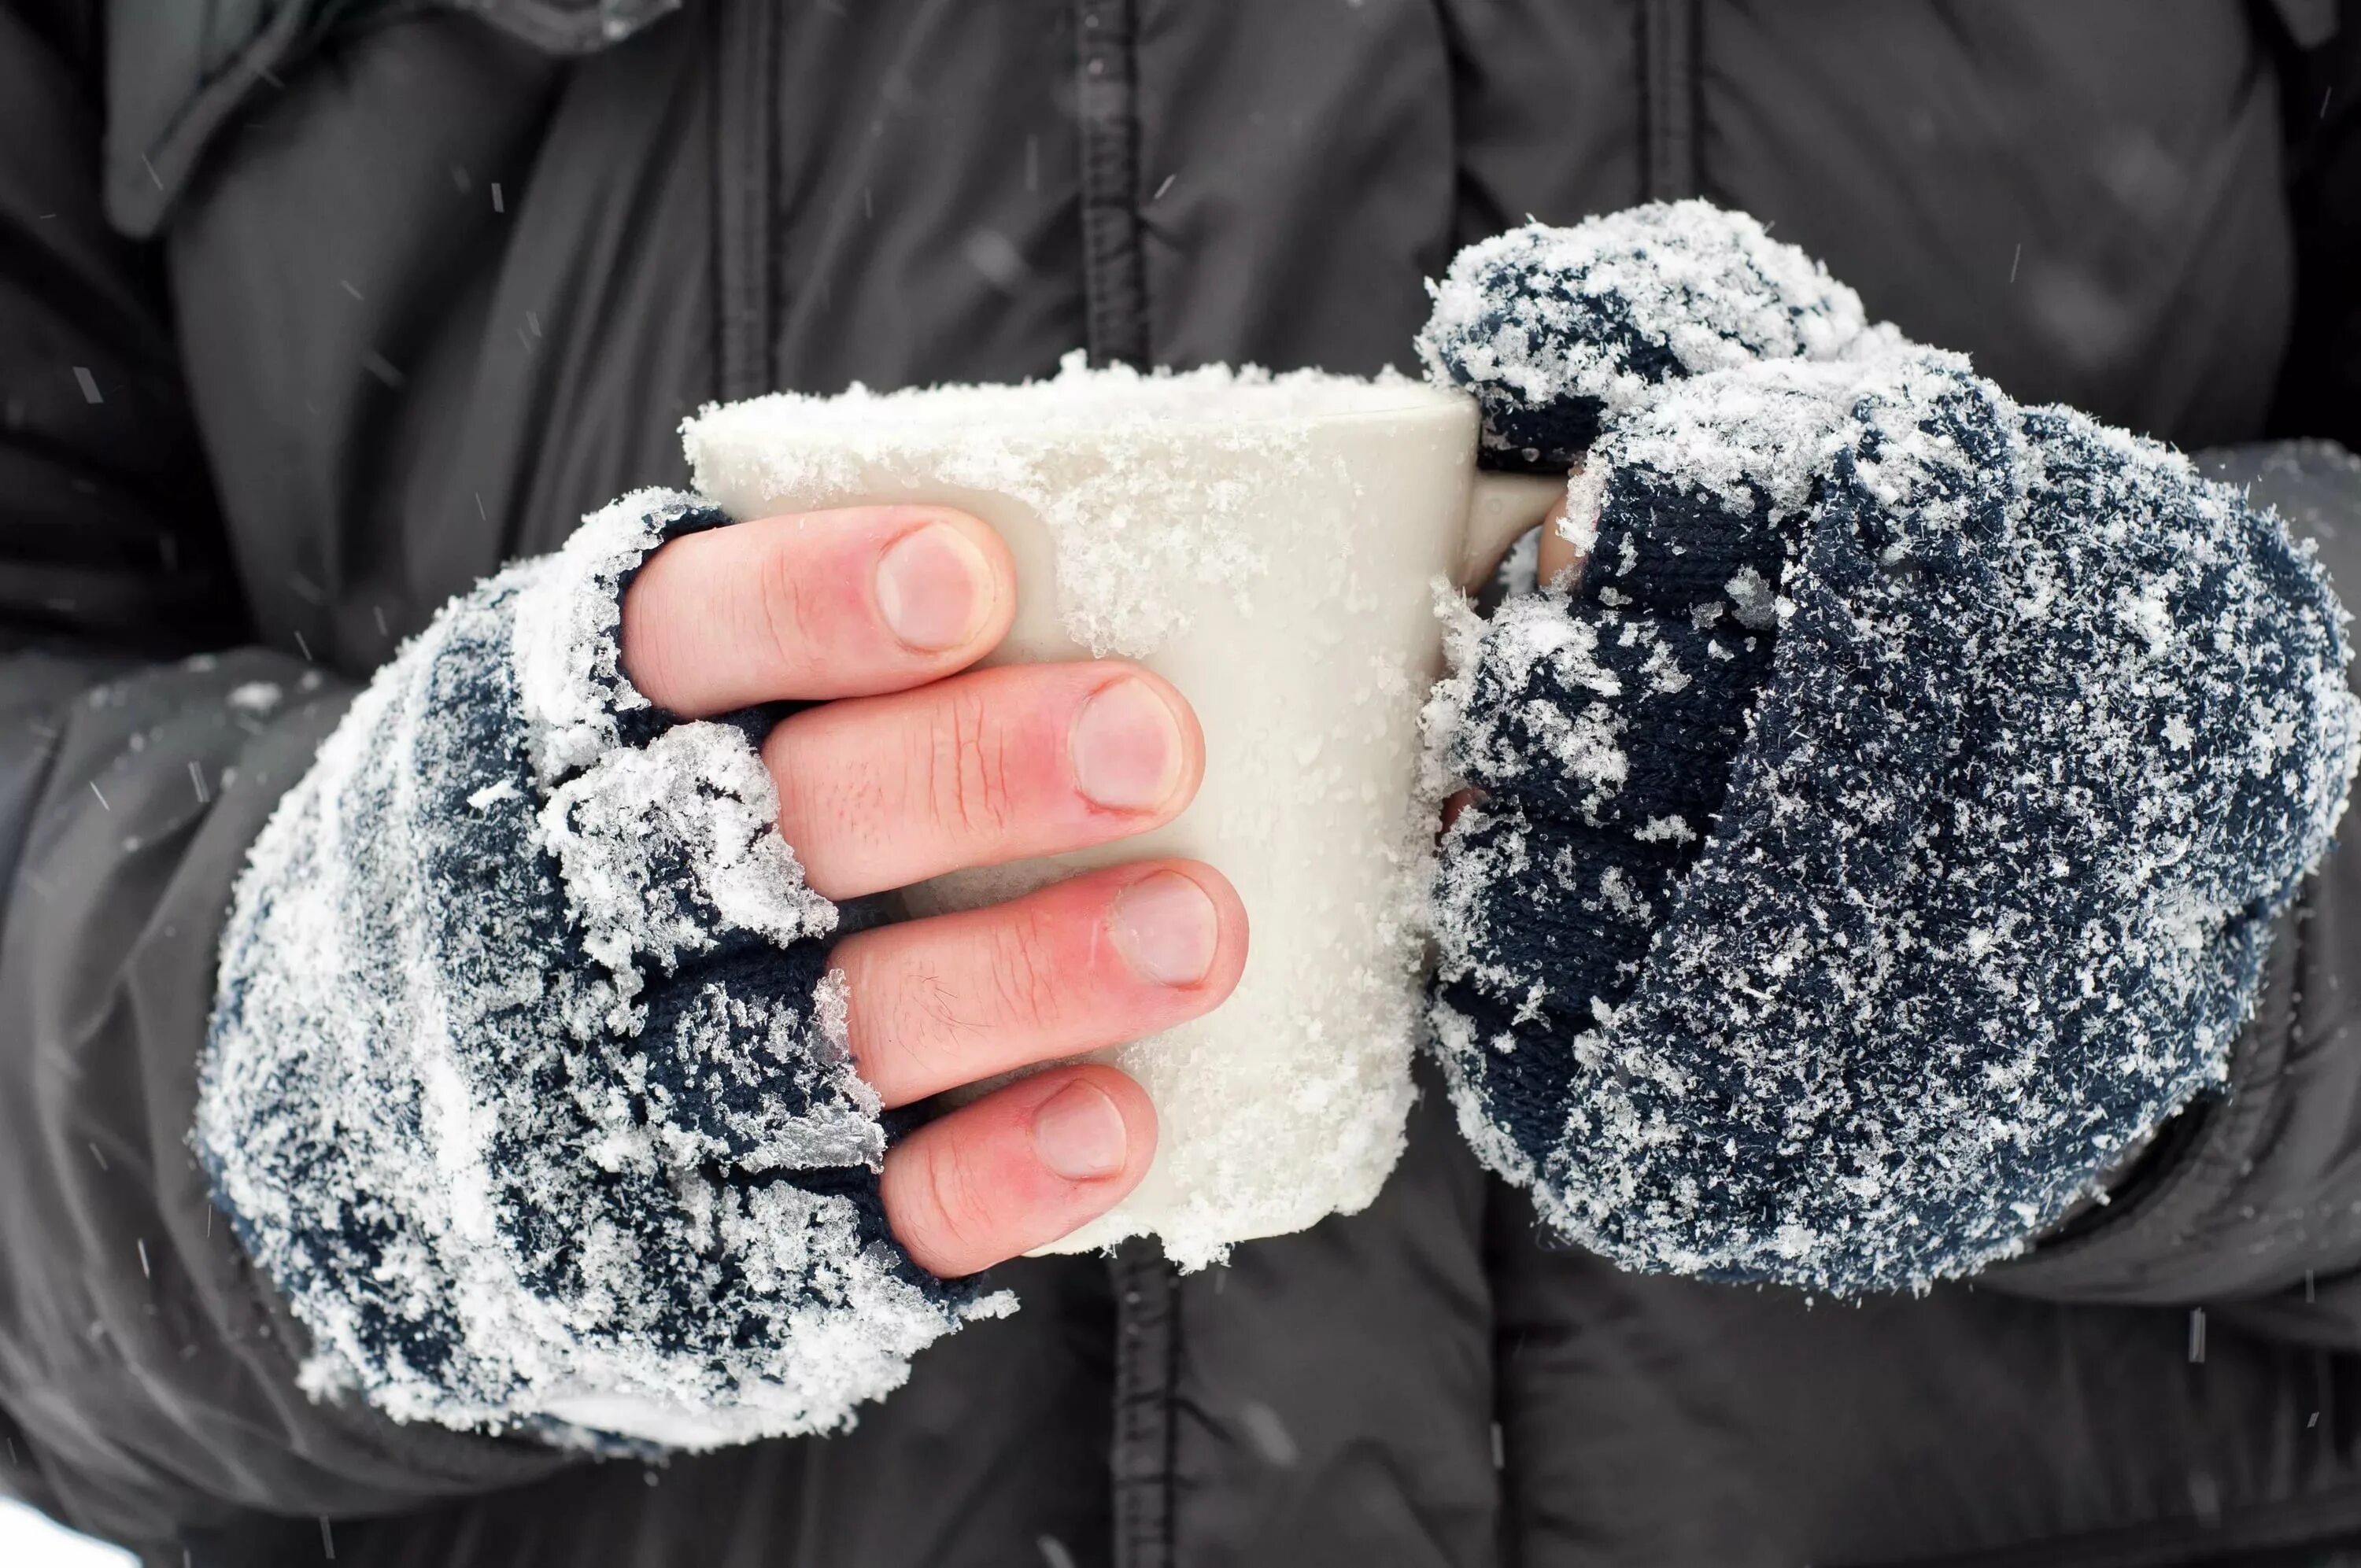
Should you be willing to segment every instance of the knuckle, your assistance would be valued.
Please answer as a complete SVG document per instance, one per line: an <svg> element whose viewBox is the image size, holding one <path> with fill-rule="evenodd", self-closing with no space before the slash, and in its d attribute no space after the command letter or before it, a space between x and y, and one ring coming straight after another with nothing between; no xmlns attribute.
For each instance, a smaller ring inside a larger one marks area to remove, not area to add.
<svg viewBox="0 0 2361 1568"><path fill-rule="evenodd" d="M949 1266L988 1258L993 1231L993 1208L983 1181L956 1139L945 1139L928 1149L922 1163L924 1250L939 1264Z"/></svg>
<svg viewBox="0 0 2361 1568"><path fill-rule="evenodd" d="M991 978L998 1010L1009 1025L1026 1031L1055 1033L1061 1011L1062 992L1051 938L1041 915L1010 910L995 930L992 945Z"/></svg>
<svg viewBox="0 0 2361 1568"><path fill-rule="evenodd" d="M929 968L912 970L902 982L902 1000L915 1036L934 1040L954 1040L975 1033L978 1026L961 1003L957 988L939 971Z"/></svg>
<svg viewBox="0 0 2361 1568"><path fill-rule="evenodd" d="M1016 812L1006 739L994 718L990 704L975 691L948 690L933 707L925 738L929 787L942 822L961 835L971 839L998 839L1015 827Z"/></svg>
<svg viewBox="0 0 2361 1568"><path fill-rule="evenodd" d="M754 587L763 638L781 671L801 672L810 663L814 643L811 611L805 577L807 567L785 541L777 541L760 552Z"/></svg>
<svg viewBox="0 0 2361 1568"><path fill-rule="evenodd" d="M960 1061L981 1029L952 983L933 969L915 969L895 981L895 1000L889 1014L896 1021L890 1030L892 1061L883 1064L894 1077L925 1086L960 1078Z"/></svg>
<svg viewBox="0 0 2361 1568"><path fill-rule="evenodd" d="M832 705L819 705L774 724L759 750L775 795L775 826L814 888L834 898L845 891L843 878L862 884L853 891L873 891L864 875L882 859L890 863L897 848L908 838L907 821L925 808L908 799L906 787L890 769L874 766L873 756L895 746L895 729L865 719L837 721Z"/></svg>

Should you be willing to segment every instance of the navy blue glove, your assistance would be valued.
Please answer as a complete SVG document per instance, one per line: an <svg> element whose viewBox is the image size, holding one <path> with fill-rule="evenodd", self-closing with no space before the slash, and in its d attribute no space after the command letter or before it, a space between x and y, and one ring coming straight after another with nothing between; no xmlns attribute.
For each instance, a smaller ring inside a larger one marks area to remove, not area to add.
<svg viewBox="0 0 2361 1568"><path fill-rule="evenodd" d="M373 680L257 841L226 932L195 1137L220 1205L313 1338L305 1382L315 1394L354 1387L393 1417L593 1443L612 1436L686 1448L832 1427L905 1379L908 1355L970 1316L1008 1309L920 1272L890 1239L877 1193L885 1140L876 1095L855 1075L846 1046L844 986L825 961L839 911L809 889L775 828L776 798L755 749L757 720L671 724L622 678L616 642L620 592L642 559L666 537L725 521L687 498L643 491L591 518L558 554L516 566L455 602Z"/></svg>
<svg viewBox="0 0 2361 1568"><path fill-rule="evenodd" d="M1731 322L1852 320L1809 264L1738 266L1765 243L1752 222L1690 203L1495 242L1455 269L1426 350L1447 371L1510 329L1531 365L1570 364L1510 430L1598 431L1571 492L1568 531L1588 552L1578 584L1520 599L1463 634L1433 725L1447 773L1483 793L1445 838L1437 904L1442 964L1433 1018L1464 1129L1488 1165L1525 1186L1565 1235L1629 1266L1849 1291L1924 1285L2022 1250L2194 1094L2223 1079L2271 929L2341 814L2360 734L2338 604L2281 525L2169 451L2060 409L2021 410L1955 356L1906 345L1888 329L1730 336L1722 358L1694 346ZM1701 285L1634 283L1647 265ZM1590 265L1616 259L1609 303Z"/></svg>

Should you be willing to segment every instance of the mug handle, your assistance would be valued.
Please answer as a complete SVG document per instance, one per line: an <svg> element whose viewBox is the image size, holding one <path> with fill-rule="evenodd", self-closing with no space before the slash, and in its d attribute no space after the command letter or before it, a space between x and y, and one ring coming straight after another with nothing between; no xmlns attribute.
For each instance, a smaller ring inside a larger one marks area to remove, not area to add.
<svg viewBox="0 0 2361 1568"><path fill-rule="evenodd" d="M1477 469L1474 477L1456 583L1464 591L1474 592L1494 571L1519 538L1543 521L1547 512L1566 494L1568 480L1565 476L1502 473Z"/></svg>

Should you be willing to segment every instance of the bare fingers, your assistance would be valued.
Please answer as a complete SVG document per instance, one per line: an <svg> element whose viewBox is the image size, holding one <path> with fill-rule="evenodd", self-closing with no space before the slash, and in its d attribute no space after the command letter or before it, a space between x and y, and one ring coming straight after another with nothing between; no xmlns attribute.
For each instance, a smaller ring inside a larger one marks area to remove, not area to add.
<svg viewBox="0 0 2361 1568"><path fill-rule="evenodd" d="M715 529L672 541L653 554L632 578L622 605L621 646L625 673L651 702L683 718L700 718L770 700L816 700L906 689L962 668L990 651L1005 633L1016 602L1013 561L995 532L972 516L942 508L890 505L778 516Z"/></svg>
<svg viewBox="0 0 2361 1568"><path fill-rule="evenodd" d="M1016 666L971 672L912 691L826 704L796 714L774 728L763 751L779 795L778 826L816 890L843 899L916 883L950 871L1074 850L1137 834L1172 819L1191 800L1203 773L1203 741L1194 714L1169 683L1136 666L1112 662Z"/></svg>
<svg viewBox="0 0 2361 1568"><path fill-rule="evenodd" d="M774 728L763 751L779 796L778 825L817 891L840 899L916 883L944 872L1100 845L1161 825L1187 806L1203 773L1202 736L1186 702L1161 679L1125 663L1042 665L961 673L999 643L1013 615L1016 592L1009 554L985 524L944 508L858 508L741 523L674 541L647 559L625 597L621 636L625 673L652 702L688 718L782 698L818 702ZM1230 885L1209 867L1162 861L1098 872L1000 906L860 933L835 951L852 985L851 1046L862 1070L891 1105L1156 1032L1219 1005L1245 962L1246 915ZM1137 1083L1106 1067L1066 1064L1002 1087L913 1133L887 1155L883 1196L893 1230L918 1264L943 1276L968 1274L1055 1239L1109 1208L1143 1178L1155 1151L1155 1113Z"/></svg>
<svg viewBox="0 0 2361 1568"><path fill-rule="evenodd" d="M1246 910L1227 881L1207 865L1180 861L1148 861L1087 873L999 905L873 928L840 941L831 960L847 974L851 997L851 1047L862 1076L891 1107L1011 1070L1140 1038L1210 1011L1229 996L1245 965L1247 939Z"/></svg>
<svg viewBox="0 0 2361 1568"><path fill-rule="evenodd" d="M1233 888L1208 866L1158 860L1091 872L1001 905L873 929L848 938L835 951L851 989L851 1045L861 1071L890 1106L1019 1069L1152 1034L1217 1007L1236 985L1246 954L1246 914ZM922 1266L945 1276L971 1273L1052 1241L1112 1207L1145 1176L1154 1152L1155 1115L1143 1091L1124 1074L1100 1066L1050 1067L945 1115L898 1144L887 1157L882 1197L896 1236Z"/></svg>
<svg viewBox="0 0 2361 1568"><path fill-rule="evenodd" d="M1086 1064L1050 1069L1012 1083L917 1129L887 1153L882 1184L884 1206L895 1237L919 1266L945 1277L970 1274L1055 1240L1112 1207L1144 1177L1154 1156L1157 1123L1147 1095L1134 1080L1112 1068Z"/></svg>

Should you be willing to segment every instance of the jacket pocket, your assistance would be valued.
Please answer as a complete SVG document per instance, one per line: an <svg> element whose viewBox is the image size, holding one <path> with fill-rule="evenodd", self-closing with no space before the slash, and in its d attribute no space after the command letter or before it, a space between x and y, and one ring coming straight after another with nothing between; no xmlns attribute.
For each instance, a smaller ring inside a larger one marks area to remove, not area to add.
<svg viewBox="0 0 2361 1568"><path fill-rule="evenodd" d="M277 90L328 39L338 33L430 12L457 12L475 16L533 47L555 54L585 55L616 43L677 8L682 0L213 0L209 3L116 0L107 16L106 137L102 177L110 222L126 234L143 238L159 231L199 167L213 137L259 91Z"/></svg>

